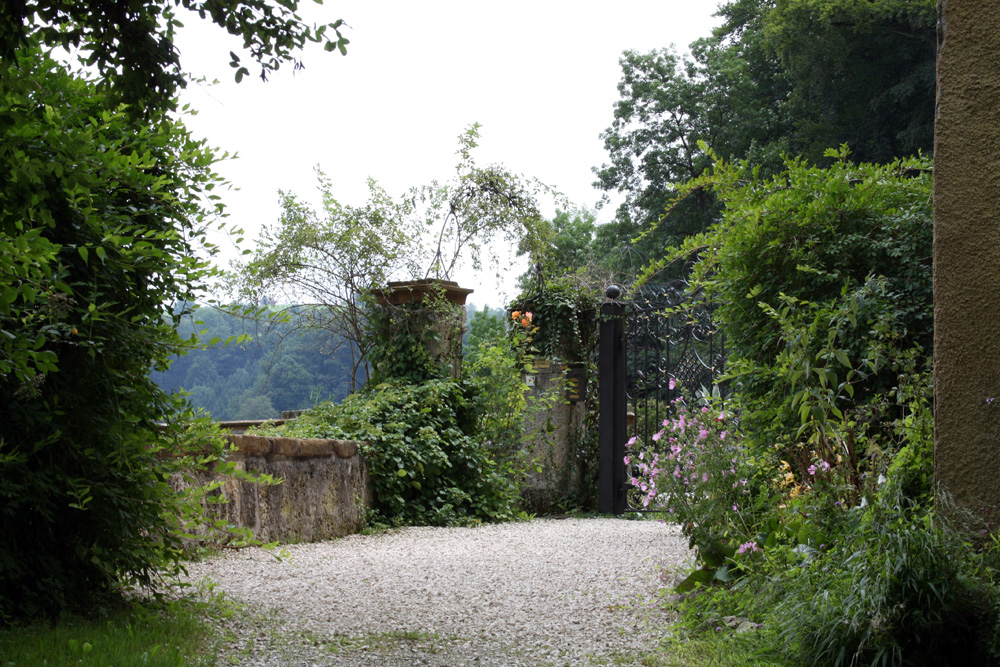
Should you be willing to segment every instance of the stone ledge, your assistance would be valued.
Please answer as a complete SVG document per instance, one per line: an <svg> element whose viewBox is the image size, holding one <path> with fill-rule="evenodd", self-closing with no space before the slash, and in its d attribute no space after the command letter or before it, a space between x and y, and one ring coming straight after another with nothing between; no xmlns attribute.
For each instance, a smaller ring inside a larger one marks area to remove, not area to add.
<svg viewBox="0 0 1000 667"><path fill-rule="evenodd" d="M178 475L170 481L177 488L216 481L222 483L218 491L228 502L220 504L207 502L206 508L211 515L235 526L250 528L262 542L278 541L284 543L321 541L356 533L363 527L366 508L371 506L372 496L366 463L356 442L349 441L244 435L228 435L227 440L237 449L229 454L238 471L269 474L282 482L272 486L259 485L230 477L218 476L210 471L202 471L189 478Z"/></svg>
<svg viewBox="0 0 1000 667"><path fill-rule="evenodd" d="M358 455L358 443L353 441L322 439L304 439L268 436L240 435L227 435L228 440L233 443L241 454L251 456L281 456L301 458L316 457L328 457L335 454L338 458L348 459Z"/></svg>

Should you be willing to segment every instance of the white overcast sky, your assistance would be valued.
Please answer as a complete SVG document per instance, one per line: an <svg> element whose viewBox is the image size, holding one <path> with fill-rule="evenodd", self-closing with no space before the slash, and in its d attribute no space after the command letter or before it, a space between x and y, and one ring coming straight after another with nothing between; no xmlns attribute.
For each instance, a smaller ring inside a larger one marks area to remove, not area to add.
<svg viewBox="0 0 1000 667"><path fill-rule="evenodd" d="M239 46L220 30L192 17L177 40L185 70L221 82L215 86L190 85L180 98L200 112L184 122L212 145L240 156L219 165L217 170L239 189L223 193L232 221L246 229L249 243L262 225L273 224L279 216L277 192L282 189L315 201L314 167L320 164L333 183L333 195L344 204L361 205L367 200L366 178L373 177L393 196L434 179L446 180L455 172L457 137L473 121L482 124L480 146L474 154L480 166L497 163L558 188L577 206L593 208L602 193L594 189L592 168L608 160L599 134L611 124L621 72L618 60L624 49L643 51L675 45L681 51L716 25L716 0L521 1L485 2L450 0L344 0L318 5L302 0L302 15L321 24L344 18L350 43L346 57L314 47L304 52L305 69L293 74L289 65L264 83L250 64L251 76L235 85L227 54ZM525 268L518 263L506 281L496 281L493 270L456 276L463 286L476 289L469 301L500 307L511 297L513 277ZM613 206L599 212L598 221L611 219Z"/></svg>

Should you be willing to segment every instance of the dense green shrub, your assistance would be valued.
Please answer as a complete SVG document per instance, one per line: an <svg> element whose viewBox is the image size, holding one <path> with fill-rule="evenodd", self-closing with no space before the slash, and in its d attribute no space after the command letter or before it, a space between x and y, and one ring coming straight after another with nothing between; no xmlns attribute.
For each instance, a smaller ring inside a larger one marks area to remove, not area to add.
<svg viewBox="0 0 1000 667"><path fill-rule="evenodd" d="M932 510L908 503L891 488L884 489L868 507L852 509L855 521L843 541L796 572L798 581L789 578L784 603L776 609L775 622L787 646L802 664L845 665L972 665L995 664L1000 657L995 642L1000 604L1000 592L991 573L960 533L939 523Z"/></svg>
<svg viewBox="0 0 1000 667"><path fill-rule="evenodd" d="M511 310L531 313L534 332L531 338L531 349L543 358L573 362L586 361L596 341L596 311L600 296L596 288L584 274L567 273L531 285L513 300Z"/></svg>
<svg viewBox="0 0 1000 667"><path fill-rule="evenodd" d="M112 106L94 83L35 51L24 50L0 80L0 126L5 134L0 157L0 403L4 408L0 440L0 619L98 607L130 585L147 587L180 568L184 499L167 486L167 477L185 465L221 457L221 447L188 432L182 406L148 379L151 368L161 369L184 345L173 327L187 309L173 305L192 303L209 271L204 239L217 211L204 206L219 179L209 169L217 157L169 115L154 114L140 125L121 107ZM161 435L160 421L171 424ZM192 452L207 446L204 457Z"/></svg>
<svg viewBox="0 0 1000 667"><path fill-rule="evenodd" d="M487 324L484 318L474 319L470 325L469 345L464 348L463 365L463 378L473 389L473 395L481 415L479 428L488 451L498 463L509 465L517 471L524 462L524 426L527 412L537 407L525 390L523 375L530 367L522 353L529 335L520 327L513 331L506 330L503 320L497 318Z"/></svg>
<svg viewBox="0 0 1000 667"><path fill-rule="evenodd" d="M804 403L792 399L803 386L824 383L833 407L841 411L867 403L895 387L897 377L886 357L909 348L931 349L933 333L931 267L932 233L929 160L905 159L885 165L851 164L846 148L827 154L836 161L824 170L790 159L783 173L764 179L749 165L718 163L711 175L698 185L710 185L726 207L722 217L709 231L685 243L683 255L698 254L694 278L718 304L716 313L731 354L726 369L738 384L748 436L762 446L794 443Z"/></svg>
<svg viewBox="0 0 1000 667"><path fill-rule="evenodd" d="M350 396L341 404L323 403L281 429L282 435L356 440L363 441L362 450L368 466L375 497L374 510L378 521L389 524L452 525L514 518L518 490L515 477L492 458L481 438L479 429L481 413L469 385L451 379L432 379L419 384L389 382L368 388L364 392Z"/></svg>
<svg viewBox="0 0 1000 667"><path fill-rule="evenodd" d="M726 614L742 614L762 624L795 663L815 665L995 664L997 660L999 592L995 527L974 516L946 525L933 510L933 448L931 361L926 352L932 341L930 166L926 160L903 160L882 167L850 164L844 149L828 153L836 161L826 170L789 160L784 173L764 180L749 166L717 164L713 173L686 188L713 187L726 209L714 228L685 244L674 257L698 257L692 282L713 296L731 354L726 367L735 393L725 407L737 413L744 448L739 462L755 467L745 503L756 511L747 513L726 487L714 488L716 472L734 465L733 445L698 448L719 428L699 429L697 438L677 436L679 414L674 414L661 437L677 437L680 447L668 461L683 484L685 529L708 538L697 542L704 567L687 579L682 589L697 591L683 603L688 625L715 628Z"/></svg>
<svg viewBox="0 0 1000 667"><path fill-rule="evenodd" d="M460 353L462 330L464 326L464 307L451 303L442 293L431 290L425 295L400 305L393 305L383 302L371 304L369 316L369 335L374 339L367 356L371 368L369 383L378 384L388 381L403 381L415 383L452 376L453 364L460 363L455 357Z"/></svg>

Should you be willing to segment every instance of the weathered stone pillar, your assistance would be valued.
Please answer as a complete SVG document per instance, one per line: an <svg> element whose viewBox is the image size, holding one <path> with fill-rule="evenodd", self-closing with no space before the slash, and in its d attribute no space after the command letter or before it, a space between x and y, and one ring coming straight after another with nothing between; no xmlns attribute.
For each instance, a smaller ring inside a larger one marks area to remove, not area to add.
<svg viewBox="0 0 1000 667"><path fill-rule="evenodd" d="M432 279L400 282L389 282L387 288L372 291L377 307L382 311L376 320L382 322L382 330L376 334L387 338L379 345L388 345L392 354L372 354L373 375L381 381L398 376L401 368L405 377L418 381L426 379L416 368L421 365L420 358L425 352L439 368L423 375L461 378L462 339L466 317L465 303L467 298L474 290L460 287L455 282Z"/></svg>
<svg viewBox="0 0 1000 667"><path fill-rule="evenodd" d="M1000 503L1000 65L1000 4L993 0L938 0L939 19L934 170L935 431L935 482L962 506L972 510Z"/></svg>
<svg viewBox="0 0 1000 667"><path fill-rule="evenodd" d="M530 470L522 494L526 510L536 514L548 514L559 508L560 504L572 504L582 491L581 467L577 457L584 434L587 384L586 369L581 363L573 366L544 359L535 359L531 372L523 376L527 391L538 406L540 401L545 408L528 412L525 422L525 431Z"/></svg>

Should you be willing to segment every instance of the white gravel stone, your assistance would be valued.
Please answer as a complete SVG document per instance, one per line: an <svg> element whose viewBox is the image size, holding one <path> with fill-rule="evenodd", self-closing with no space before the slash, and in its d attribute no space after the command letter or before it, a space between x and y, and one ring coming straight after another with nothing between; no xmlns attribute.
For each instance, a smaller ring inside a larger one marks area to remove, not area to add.
<svg viewBox="0 0 1000 667"><path fill-rule="evenodd" d="M613 655L627 665L624 655L637 658L660 639L669 620L655 602L660 589L690 562L687 542L677 526L654 521L596 518L592 519L547 519L463 528L408 528L370 536L357 535L328 542L287 546L290 560L278 561L271 553L257 549L229 552L188 566L191 579L207 578L230 597L245 604L248 613L228 626L234 637L228 653L230 662L248 667L370 665L578 665L607 663Z"/></svg>

